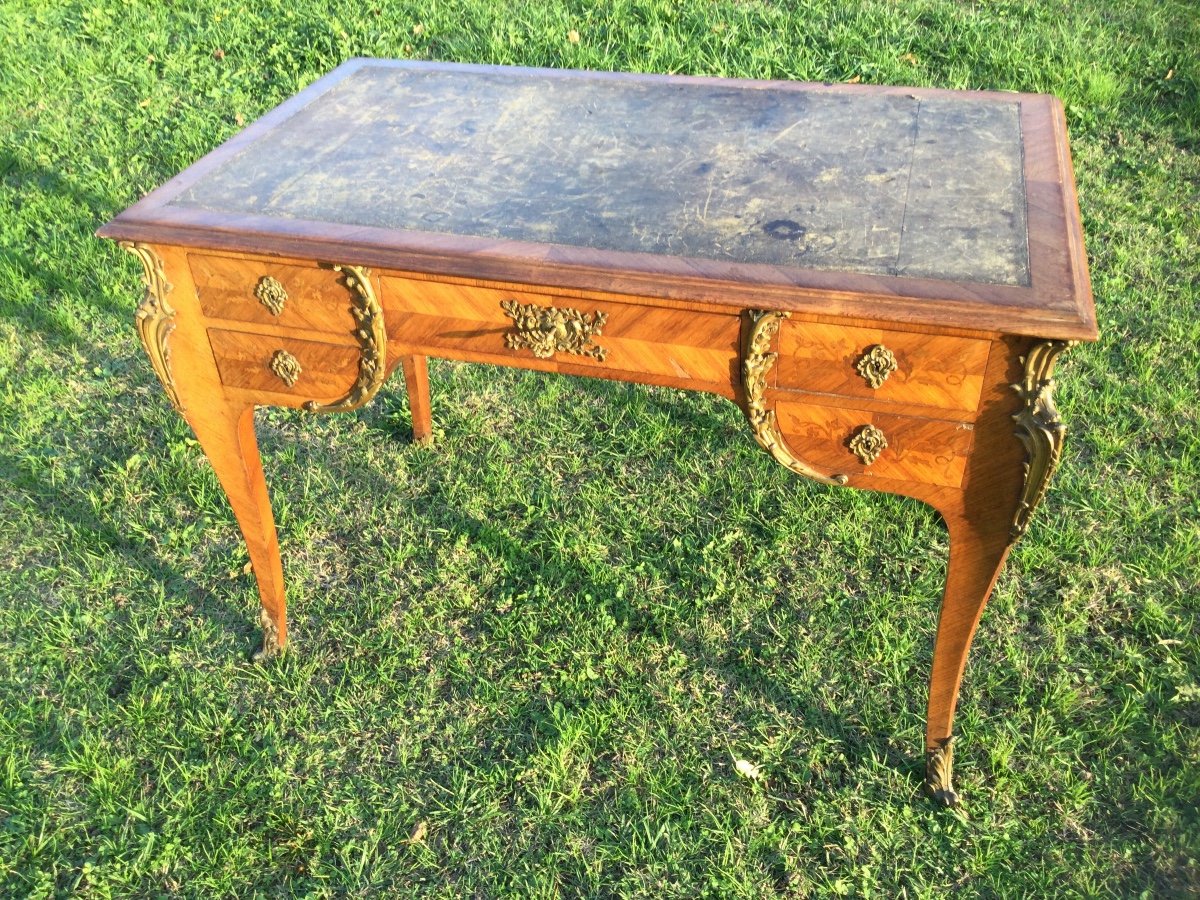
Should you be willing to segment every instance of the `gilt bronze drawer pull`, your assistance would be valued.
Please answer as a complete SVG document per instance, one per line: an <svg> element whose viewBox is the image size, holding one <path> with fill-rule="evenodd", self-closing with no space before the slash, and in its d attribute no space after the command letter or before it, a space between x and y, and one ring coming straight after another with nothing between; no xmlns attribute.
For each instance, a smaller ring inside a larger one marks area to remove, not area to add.
<svg viewBox="0 0 1200 900"><path fill-rule="evenodd" d="M263 276L257 284L254 290L254 296L277 318L282 312L288 297L286 290L280 281L270 276Z"/></svg>
<svg viewBox="0 0 1200 900"><path fill-rule="evenodd" d="M849 448L865 466L869 466L875 461L882 451L889 446L883 431L870 423L862 427L850 441Z"/></svg>
<svg viewBox="0 0 1200 900"><path fill-rule="evenodd" d="M600 336L602 327L606 324L607 314L600 311L590 315L571 308L542 307L532 304L521 304L514 300L505 300L499 305L514 322L514 330L505 334L505 345L511 349L529 348L538 359L551 359L557 351L590 357L600 362L605 361L607 350L593 343L593 339Z"/></svg>
<svg viewBox="0 0 1200 900"><path fill-rule="evenodd" d="M302 373L302 368L297 358L286 350L280 349L275 351L269 363L270 370L290 388L294 386Z"/></svg>
<svg viewBox="0 0 1200 900"><path fill-rule="evenodd" d="M879 343L867 349L854 367L872 389L878 389L897 368L897 362L892 352L885 346Z"/></svg>

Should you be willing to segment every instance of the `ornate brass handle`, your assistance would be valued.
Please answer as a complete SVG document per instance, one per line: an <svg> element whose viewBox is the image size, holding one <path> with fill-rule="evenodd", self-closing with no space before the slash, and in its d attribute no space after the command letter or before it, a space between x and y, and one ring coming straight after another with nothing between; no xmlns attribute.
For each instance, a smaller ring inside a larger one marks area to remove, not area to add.
<svg viewBox="0 0 1200 900"><path fill-rule="evenodd" d="M870 466L888 445L885 435L881 430L872 424L866 424L858 431L850 441L849 448L865 466Z"/></svg>
<svg viewBox="0 0 1200 900"><path fill-rule="evenodd" d="M601 335L601 330L607 320L607 314L600 311L590 315L571 308L542 307L531 304L521 304L514 300L501 301L501 308L514 321L514 330L505 334L505 344L511 349L529 348L537 358L551 359L557 351L585 356L603 363L607 354L606 349L593 343L593 339Z"/></svg>
<svg viewBox="0 0 1200 900"><path fill-rule="evenodd" d="M302 373L302 368L297 358L286 350L280 349L275 351L269 363L270 370L290 388L294 386Z"/></svg>
<svg viewBox="0 0 1200 900"><path fill-rule="evenodd" d="M891 351L882 344L877 344L867 349L856 365L856 370L873 389L878 389L897 368L897 362Z"/></svg>
<svg viewBox="0 0 1200 900"><path fill-rule="evenodd" d="M287 292L281 282L270 276L263 276L257 284L254 290L254 296L276 317L281 314L288 298Z"/></svg>

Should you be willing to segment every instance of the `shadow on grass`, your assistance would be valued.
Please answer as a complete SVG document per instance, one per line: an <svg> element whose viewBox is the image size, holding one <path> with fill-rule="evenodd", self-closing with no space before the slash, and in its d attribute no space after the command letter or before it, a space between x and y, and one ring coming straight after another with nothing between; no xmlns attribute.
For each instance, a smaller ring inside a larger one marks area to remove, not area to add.
<svg viewBox="0 0 1200 900"><path fill-rule="evenodd" d="M0 316L11 319L19 328L39 332L51 345L64 346L85 355L90 363L97 364L101 357L87 333L71 315L71 300L94 307L103 313L127 318L130 322L141 290L140 280L128 304L117 300L101 301L94 284L70 273L79 261L56 258L51 262L40 262L28 249L0 245L0 263L11 267L17 279L24 283L35 302L18 302L0 295ZM11 154L0 155L0 179L10 183L16 195L32 197L36 201L44 197L66 200L75 214L68 228L70 241L82 246L95 241L98 253L103 243L92 232L112 214L113 199L82 189L68 181L62 174ZM41 238L39 224L26 225L26 232L36 240ZM110 252L111 259L118 255L115 246Z"/></svg>
<svg viewBox="0 0 1200 900"><path fill-rule="evenodd" d="M611 597L613 585L570 554L557 553L547 560L545 552L528 549L538 523L504 521L462 510L455 502L448 478L434 476L427 492L404 502L398 515L427 523L428 529L448 535L447 544L461 537L490 560L503 561L503 572L487 590L499 597L524 596L528 614L548 622L561 615L586 619L600 602L613 611L619 629L632 636L651 635L682 651L687 659L685 674L713 676L733 694L743 693L811 731L812 743L839 746L845 754L815 774L774 792L785 802L798 803L802 794L839 787L866 761L875 760L904 775L916 790L924 780L923 748L898 749L890 733L878 733L856 722L855 710L835 711L814 691L797 691L746 662L775 639L766 625L755 625L716 650L695 636L694 607L685 600L682 609L637 604ZM470 765L486 768L489 760L529 758L540 741L557 729L555 705L578 711L596 702L602 686L574 685L524 706L495 739L505 745L480 751ZM629 398L633 385L589 379L585 390L611 404L625 404L668 415L683 441L671 449L682 456L715 439L730 441L730 420L716 409L673 403L669 393ZM687 597L697 586L680 578L680 572L705 565L697 547L685 546L677 563L660 569L668 595ZM407 444L406 417L397 412L403 402L393 394L365 424ZM356 490L367 496L386 496L395 483L376 467L356 470ZM912 626L927 629L929 638L911 665L927 676L938 598L930 598L929 620ZM505 638L488 623L488 609L469 613L469 629L488 638L483 643L503 645ZM423 571L435 571L440 565L436 546L422 543L404 565ZM695 517L700 521L720 521L724 499L719 495L703 499ZM775 608L787 610L781 627L801 626L808 618L802 607L782 597ZM373 589L367 579L352 576L345 588L352 596ZM537 573L536 580L554 587L539 595L519 573ZM370 633L382 627L379 622L359 622L354 625L355 633ZM776 506L760 511L767 520L785 513ZM666 536L652 553L669 553ZM751 443L748 427L738 435ZM339 661L330 674L336 681Z"/></svg>

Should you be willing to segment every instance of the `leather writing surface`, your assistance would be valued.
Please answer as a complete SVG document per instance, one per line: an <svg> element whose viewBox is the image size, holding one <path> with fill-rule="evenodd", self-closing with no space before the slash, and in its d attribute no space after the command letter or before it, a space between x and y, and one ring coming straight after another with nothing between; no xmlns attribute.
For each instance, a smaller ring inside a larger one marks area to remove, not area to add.
<svg viewBox="0 0 1200 900"><path fill-rule="evenodd" d="M1019 101L742 87L735 84L560 77L550 73L421 70L367 65L181 193L171 205L232 213L804 268L1023 286L1030 284Z"/></svg>

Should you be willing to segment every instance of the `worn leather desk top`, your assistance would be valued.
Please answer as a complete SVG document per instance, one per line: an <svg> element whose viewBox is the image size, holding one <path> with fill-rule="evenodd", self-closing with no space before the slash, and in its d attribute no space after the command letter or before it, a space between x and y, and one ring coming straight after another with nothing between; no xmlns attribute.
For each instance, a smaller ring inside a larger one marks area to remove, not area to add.
<svg viewBox="0 0 1200 900"><path fill-rule="evenodd" d="M742 304L752 295L759 305L961 325L1060 338L1092 338L1094 329L1060 105L1051 97L1030 95L684 78L355 60L315 84L107 225L104 235L136 240L149 236L240 250L330 257L437 273L528 281L581 289L625 290L677 299Z"/></svg>

